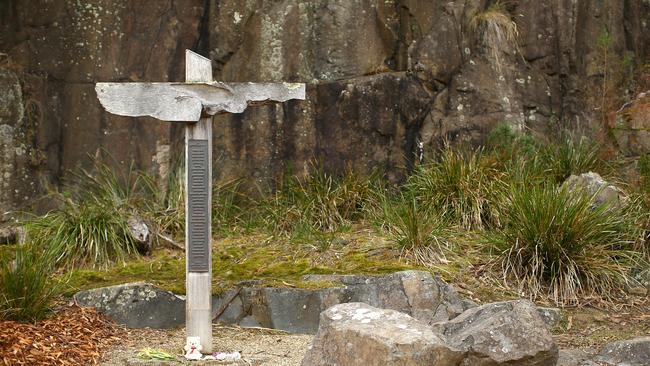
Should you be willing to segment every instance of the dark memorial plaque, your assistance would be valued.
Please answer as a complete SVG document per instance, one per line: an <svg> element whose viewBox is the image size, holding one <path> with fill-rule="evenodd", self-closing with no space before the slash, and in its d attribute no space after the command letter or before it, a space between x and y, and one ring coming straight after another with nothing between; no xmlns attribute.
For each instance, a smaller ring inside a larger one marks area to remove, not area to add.
<svg viewBox="0 0 650 366"><path fill-rule="evenodd" d="M188 268L190 272L208 272L209 268L210 222L209 218L211 205L209 193L209 180L208 173L209 151L208 140L189 139L188 142L188 194L188 224L189 236L188 255Z"/></svg>

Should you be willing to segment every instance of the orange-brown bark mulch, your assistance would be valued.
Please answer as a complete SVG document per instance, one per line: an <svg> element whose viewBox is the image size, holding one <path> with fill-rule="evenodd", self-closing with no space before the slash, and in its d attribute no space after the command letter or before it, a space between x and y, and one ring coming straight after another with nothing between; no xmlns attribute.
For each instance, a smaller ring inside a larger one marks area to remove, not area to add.
<svg viewBox="0 0 650 366"><path fill-rule="evenodd" d="M34 324L28 324L11 321L0 321L0 366L20 366L24 365L43 366L59 365L63 366L74 365L92 365L97 364L103 351L111 344L120 340L124 331L119 327L92 308L83 308L76 306L69 306L50 318Z"/></svg>

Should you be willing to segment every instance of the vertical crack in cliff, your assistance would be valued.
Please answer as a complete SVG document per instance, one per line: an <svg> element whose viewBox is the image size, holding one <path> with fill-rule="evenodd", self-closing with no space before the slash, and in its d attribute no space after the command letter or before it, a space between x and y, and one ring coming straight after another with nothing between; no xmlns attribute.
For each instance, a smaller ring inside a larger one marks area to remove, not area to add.
<svg viewBox="0 0 650 366"><path fill-rule="evenodd" d="M210 43L210 22L211 0L203 0L203 12L198 27L198 36L193 48L194 51L202 55L209 55Z"/></svg>
<svg viewBox="0 0 650 366"><path fill-rule="evenodd" d="M164 27L167 23L169 19L169 14L175 11L174 0L169 0L169 7L161 14L159 18L160 20L158 25L158 29L154 38L153 46L150 48L146 63L144 65L142 77L145 78L148 70L151 65L151 61L154 54L155 46L160 40L162 32Z"/></svg>

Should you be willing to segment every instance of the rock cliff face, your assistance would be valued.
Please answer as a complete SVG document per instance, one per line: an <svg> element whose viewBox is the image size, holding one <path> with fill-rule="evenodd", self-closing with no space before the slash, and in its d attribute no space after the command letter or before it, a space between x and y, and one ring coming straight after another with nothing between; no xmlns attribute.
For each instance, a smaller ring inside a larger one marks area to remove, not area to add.
<svg viewBox="0 0 650 366"><path fill-rule="evenodd" d="M183 80L183 49L190 48L211 57L216 78L225 81L300 81L309 83L308 101L253 107L241 115L219 116L214 122L214 179L241 177L266 184L291 166L298 171L308 168L310 160L320 160L329 170L341 170L348 164L362 173L381 167L393 181L401 179L412 164L419 143L426 148L439 145L443 139L480 143L495 124L505 122L543 134L561 125L595 135L615 123L620 133L611 142L625 152L642 153L645 133L634 123L612 120L609 115L639 91L630 76L632 67L650 62L650 3L646 0L553 0L549 1L429 0L188 0L142 1L7 0L0 3L0 128L1 178L0 207L3 211L19 207L40 191L36 177L43 176L59 185L67 170L87 161L86 156L104 148L121 164L135 160L136 166L164 177L179 149L174 146L182 129L177 125L112 116L102 111L92 89L95 81Z"/></svg>

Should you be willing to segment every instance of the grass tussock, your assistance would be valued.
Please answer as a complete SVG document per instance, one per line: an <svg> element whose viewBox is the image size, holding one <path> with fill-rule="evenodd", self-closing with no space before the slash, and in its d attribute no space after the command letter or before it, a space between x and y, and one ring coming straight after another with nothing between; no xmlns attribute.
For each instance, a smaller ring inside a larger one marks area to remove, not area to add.
<svg viewBox="0 0 650 366"><path fill-rule="evenodd" d="M184 237L185 223L185 211L184 164L176 164L176 168L171 170L171 174L167 177L167 181L162 184L158 183L152 177L142 174L139 181L144 188L136 190L140 196L145 198L138 201L136 207L141 215L151 224L156 232L156 238L160 239L160 233L166 237L179 239Z"/></svg>
<svg viewBox="0 0 650 366"><path fill-rule="evenodd" d="M496 1L486 9L476 13L470 18L469 26L472 32L476 35L481 35L481 39L489 50L494 61L498 72L501 73L502 69L502 64L500 54L504 49L511 48L518 50L518 39L519 35L518 26L509 13L505 2L501 1Z"/></svg>
<svg viewBox="0 0 650 366"><path fill-rule="evenodd" d="M638 233L634 225L634 219L622 209L602 205L598 207L593 206L591 197L547 185L539 187L523 187L515 189L504 213L504 224L502 228L486 234L488 241L496 250L505 280L514 284L534 298L547 296L558 302L576 302L581 296L597 294L606 296L630 280L629 271L638 262L638 254L631 249Z"/></svg>
<svg viewBox="0 0 650 366"><path fill-rule="evenodd" d="M39 245L54 258L55 263L60 266L69 267L81 267L85 266L106 267L111 264L123 262L131 255L137 253L135 241L129 230L126 216L118 211L113 211L104 206L86 203L76 204L68 202L60 209L28 221L25 226L30 241Z"/></svg>
<svg viewBox="0 0 650 366"><path fill-rule="evenodd" d="M546 165L549 177L560 183L573 174L577 175L593 171L605 172L606 168L603 161L599 158L600 153L596 145L584 137L577 139L565 134L560 137L558 142L546 145L541 151L544 164Z"/></svg>
<svg viewBox="0 0 650 366"><path fill-rule="evenodd" d="M339 176L328 173L317 167L312 173L303 178L292 176L286 178L279 189L269 197L258 202L261 207L264 226L276 233L285 235L298 232L306 233L313 232L334 232L345 228L364 217L364 211L372 194L372 178L358 176L349 169Z"/></svg>
<svg viewBox="0 0 650 366"><path fill-rule="evenodd" d="M56 265L67 267L88 266L105 267L114 263L122 262L132 255L137 253L135 239L130 232L128 222L129 218L137 214L137 209L148 197L145 193L148 187L143 176L130 169L121 177L110 166L98 160L93 160L93 172L81 169L73 174L73 179L77 185L75 189L71 189L63 193L53 192L52 197L59 201L60 208L44 215L27 219L24 224L28 240L53 258Z"/></svg>
<svg viewBox="0 0 650 366"><path fill-rule="evenodd" d="M409 250L434 247L439 250L440 254L442 255L445 239L450 229L449 222L445 213L439 211L431 205L422 204L414 197L402 194L400 194L398 198L394 200L384 200L382 205L383 213L383 224L386 231L399 248L403 250Z"/></svg>
<svg viewBox="0 0 650 366"><path fill-rule="evenodd" d="M38 249L28 245L21 245L16 248L14 256L3 256L0 260L0 319L32 322L44 318L51 310L50 306L55 296L59 294L60 283L54 280L52 275L54 268L51 258L42 254Z"/></svg>
<svg viewBox="0 0 650 366"><path fill-rule="evenodd" d="M446 212L455 223L465 230L480 229L491 224L497 224L499 220L499 213L495 204L496 193L502 189L501 173L492 167L489 160L485 158L482 150L470 150L454 149L448 146L441 151L437 159L427 164L420 166L408 180L405 189L409 192L421 203L435 207L441 212Z"/></svg>

